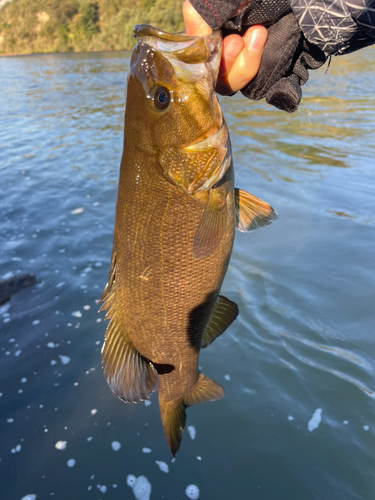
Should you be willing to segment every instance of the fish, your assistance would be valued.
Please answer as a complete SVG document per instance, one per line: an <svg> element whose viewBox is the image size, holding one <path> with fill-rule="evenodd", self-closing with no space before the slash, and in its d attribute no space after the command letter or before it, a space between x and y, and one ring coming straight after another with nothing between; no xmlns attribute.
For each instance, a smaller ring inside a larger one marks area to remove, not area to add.
<svg viewBox="0 0 375 500"><path fill-rule="evenodd" d="M37 278L33 274L18 274L13 276L9 278L0 280L0 305L10 300L11 295L18 292L23 289L35 285L37 282Z"/></svg>
<svg viewBox="0 0 375 500"><path fill-rule="evenodd" d="M109 320L102 349L102 369L110 390L123 401L135 403L149 398L154 391L158 391L159 410L166 440L172 455L176 456L185 426L187 407L201 402L218 400L224 396L223 387L199 371L198 362L201 349L207 347L228 328L238 315L238 306L219 292L228 267L233 245L235 228L245 232L267 225L277 218L276 211L268 204L243 190L234 188L234 171L229 133L215 90L221 55L221 33L217 31L206 37L187 36L183 34L170 34L148 25L136 25L134 31L137 43L132 53L127 83L123 151L120 169L110 270L101 299L103 303L100 310L107 310L105 318Z"/></svg>

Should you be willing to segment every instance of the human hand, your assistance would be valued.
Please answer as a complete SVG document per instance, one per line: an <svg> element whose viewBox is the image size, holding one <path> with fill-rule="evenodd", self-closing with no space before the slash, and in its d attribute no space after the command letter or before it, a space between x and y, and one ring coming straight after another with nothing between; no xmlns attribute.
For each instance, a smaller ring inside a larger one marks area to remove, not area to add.
<svg viewBox="0 0 375 500"><path fill-rule="evenodd" d="M220 95L230 95L245 87L256 75L259 69L262 52L267 39L267 30L263 26L257 25L248 29L243 36L232 34L223 39L222 54L221 62L216 90ZM212 29L209 26L193 7L189 0L185 0L183 7L183 14L186 30L186 34L192 36L206 36L212 33Z"/></svg>

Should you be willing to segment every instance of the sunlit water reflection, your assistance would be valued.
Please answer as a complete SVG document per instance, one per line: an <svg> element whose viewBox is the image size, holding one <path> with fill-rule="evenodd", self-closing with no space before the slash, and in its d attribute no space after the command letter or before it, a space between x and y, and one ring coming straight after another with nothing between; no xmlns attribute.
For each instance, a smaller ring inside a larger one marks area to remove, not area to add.
<svg viewBox="0 0 375 500"><path fill-rule="evenodd" d="M41 284L19 293L0 309L0 335L1 497L18 500L31 493L39 499L134 498L135 478L144 475L152 486L151 499L181 500L197 486L201 499L318 500L369 500L375 498L374 336L375 266L374 132L375 128L374 51L370 49L333 61L326 75L324 69L313 75L305 88L301 111L290 116L261 103L251 103L238 96L221 100L232 135L237 185L270 202L278 211L280 220L261 232L238 234L223 293L239 304L240 316L230 329L201 355L202 371L226 387L224 400L188 409L188 426L177 462L171 463L160 424L155 394L148 405L124 405L111 394L100 372L100 350L105 326L96 304L106 280L110 256L119 162L121 157L124 90L129 59L127 53L50 55L0 59L1 86L0 103L0 277L23 271L36 274Z"/></svg>

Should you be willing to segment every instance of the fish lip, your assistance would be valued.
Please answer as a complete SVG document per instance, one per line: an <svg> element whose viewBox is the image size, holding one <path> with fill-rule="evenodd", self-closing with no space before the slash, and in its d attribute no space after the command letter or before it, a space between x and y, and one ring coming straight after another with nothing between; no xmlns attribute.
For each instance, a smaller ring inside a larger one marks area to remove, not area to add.
<svg viewBox="0 0 375 500"><path fill-rule="evenodd" d="M171 34L147 24L136 24L133 29L133 34L137 39L145 37L154 37L165 41L178 42L192 42L202 37L188 35L184 32L179 32L175 34ZM216 30L212 33L204 38L215 40L218 36L221 40L222 35L220 30Z"/></svg>
<svg viewBox="0 0 375 500"><path fill-rule="evenodd" d="M195 151L212 148L217 148L225 144L227 139L226 128L223 122L222 124L215 133L212 134L200 141L190 145L183 148L186 151Z"/></svg>

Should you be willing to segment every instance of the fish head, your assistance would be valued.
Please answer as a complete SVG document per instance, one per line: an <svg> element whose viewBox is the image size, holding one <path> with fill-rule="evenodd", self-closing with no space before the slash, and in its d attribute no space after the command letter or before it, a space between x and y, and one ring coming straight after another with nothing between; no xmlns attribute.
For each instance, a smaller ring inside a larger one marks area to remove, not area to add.
<svg viewBox="0 0 375 500"><path fill-rule="evenodd" d="M187 160L193 149L197 156L211 158L213 153L208 151L212 145L207 143L212 136L218 139L213 147L225 146L226 139L223 135L224 121L220 106L214 89L219 71L221 52L221 32L216 32L206 37L197 37L180 34L172 35L146 25L138 25L133 29L138 42L132 54L128 79L126 114L125 121L137 128L137 138L141 148L157 154L165 176L174 182L188 188L197 174L194 171L199 163L201 169L207 162L196 159L193 166Z"/></svg>

